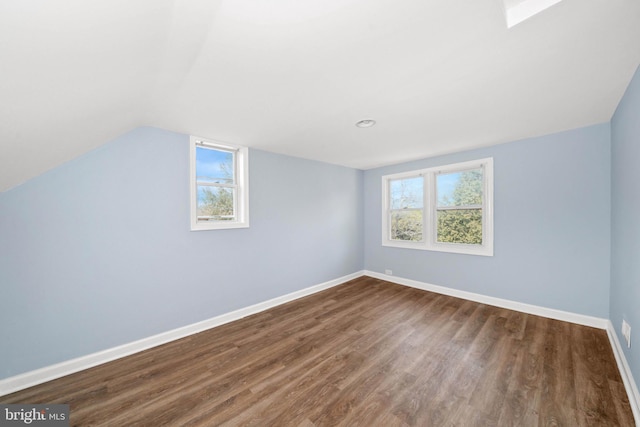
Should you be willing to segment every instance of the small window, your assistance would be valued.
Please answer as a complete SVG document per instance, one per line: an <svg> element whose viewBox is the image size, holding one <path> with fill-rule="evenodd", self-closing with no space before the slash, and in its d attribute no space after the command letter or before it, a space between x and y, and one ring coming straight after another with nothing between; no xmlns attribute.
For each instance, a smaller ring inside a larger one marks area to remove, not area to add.
<svg viewBox="0 0 640 427"><path fill-rule="evenodd" d="M493 256L493 162L491 158L386 176L383 177L383 245L396 247Z"/></svg>
<svg viewBox="0 0 640 427"><path fill-rule="evenodd" d="M191 136L191 230L203 230L248 227L248 150L244 147L237 147L219 143Z"/></svg>

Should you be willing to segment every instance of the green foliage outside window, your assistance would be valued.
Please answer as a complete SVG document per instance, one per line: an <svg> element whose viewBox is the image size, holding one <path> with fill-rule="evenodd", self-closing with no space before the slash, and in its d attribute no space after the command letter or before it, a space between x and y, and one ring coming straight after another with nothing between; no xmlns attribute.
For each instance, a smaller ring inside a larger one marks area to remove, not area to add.
<svg viewBox="0 0 640 427"><path fill-rule="evenodd" d="M439 211L437 216L438 238L438 242L449 243L482 244L482 209L471 209L469 210L455 210Z"/></svg>
<svg viewBox="0 0 640 427"><path fill-rule="evenodd" d="M198 207L198 217L212 217L213 220L234 220L234 206L233 193L232 189L211 187L205 187L202 189L202 193Z"/></svg>
<svg viewBox="0 0 640 427"><path fill-rule="evenodd" d="M473 209L459 209L437 210L437 238L438 242L472 244L482 244L482 214L483 178L481 169L457 172L458 177L455 186L450 195L446 194L438 200L438 207L473 206Z"/></svg>
<svg viewBox="0 0 640 427"><path fill-rule="evenodd" d="M391 239L395 240L412 241L421 241L423 233L423 226L422 211L411 210L409 211L396 211L391 214Z"/></svg>

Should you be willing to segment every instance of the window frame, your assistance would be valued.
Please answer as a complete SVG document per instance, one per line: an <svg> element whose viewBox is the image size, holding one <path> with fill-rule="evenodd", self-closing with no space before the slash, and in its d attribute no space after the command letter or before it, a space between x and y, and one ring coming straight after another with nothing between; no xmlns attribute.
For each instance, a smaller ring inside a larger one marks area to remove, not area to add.
<svg viewBox="0 0 640 427"><path fill-rule="evenodd" d="M486 256L493 256L494 233L493 224L494 220L493 197L494 180L493 175L493 157L481 159L404 172L382 176L382 246L401 248ZM437 175L483 168L482 238L482 244L473 244L437 242ZM391 239L391 204L390 183L394 180L410 178L422 175L424 180L423 189L423 239L418 242L395 240Z"/></svg>
<svg viewBox="0 0 640 427"><path fill-rule="evenodd" d="M190 136L190 231L217 230L222 229L249 228L249 191L248 168L248 147L233 145L195 136ZM198 184L196 173L196 160L197 150L199 146L204 148L233 153L234 163L233 161L234 184L224 184L216 183L207 185L218 188L231 188L234 196L234 211L236 219L232 221L225 220L198 222L197 210Z"/></svg>

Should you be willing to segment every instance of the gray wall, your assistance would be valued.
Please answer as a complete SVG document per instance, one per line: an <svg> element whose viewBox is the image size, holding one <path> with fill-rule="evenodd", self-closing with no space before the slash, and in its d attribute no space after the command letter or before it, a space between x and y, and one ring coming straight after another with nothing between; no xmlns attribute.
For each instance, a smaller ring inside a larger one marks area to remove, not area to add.
<svg viewBox="0 0 640 427"><path fill-rule="evenodd" d="M188 136L150 128L139 128L84 156L44 174L0 196L0 379L140 339L359 271L363 268L362 203L363 175L361 171L250 149L250 229L189 232Z"/></svg>
<svg viewBox="0 0 640 427"><path fill-rule="evenodd" d="M500 298L588 315L607 318L609 313L610 201L610 124L602 124L585 128L459 153L365 171L365 266L367 270L383 273L385 269L391 269L396 276ZM494 257L488 257L385 247L381 247L381 179L383 175L475 159L494 157L494 200L495 210Z"/></svg>
<svg viewBox="0 0 640 427"><path fill-rule="evenodd" d="M610 318L624 348L626 358L636 381L640 380L640 341L637 337L640 332L640 155L640 70L638 70L619 105L612 119L612 236ZM631 339L633 345L628 349L620 332L622 319L626 319L632 327Z"/></svg>

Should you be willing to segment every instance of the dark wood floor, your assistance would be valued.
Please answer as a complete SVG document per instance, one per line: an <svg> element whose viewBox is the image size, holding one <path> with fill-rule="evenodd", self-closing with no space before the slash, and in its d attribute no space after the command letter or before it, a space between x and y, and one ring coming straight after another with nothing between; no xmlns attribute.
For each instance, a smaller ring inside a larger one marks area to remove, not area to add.
<svg viewBox="0 0 640 427"><path fill-rule="evenodd" d="M2 403L70 403L72 425L148 426L218 425L299 426L634 426L633 416L605 331L553 320L417 290L366 277L211 330L1 398Z"/></svg>

